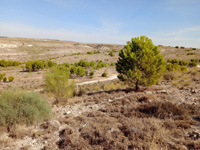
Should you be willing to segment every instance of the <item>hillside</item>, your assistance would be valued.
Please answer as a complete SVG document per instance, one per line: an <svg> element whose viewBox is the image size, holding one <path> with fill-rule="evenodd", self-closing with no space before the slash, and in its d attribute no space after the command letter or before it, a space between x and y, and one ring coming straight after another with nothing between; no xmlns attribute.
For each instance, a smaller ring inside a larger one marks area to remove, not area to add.
<svg viewBox="0 0 200 150"><path fill-rule="evenodd" d="M161 53L166 61L176 59L187 64L183 70L179 69L183 66L176 65L178 69L166 72L157 84L150 87L142 87L140 91L136 91L117 79L117 73L115 69L115 63L117 62L119 50L123 48L123 45L105 44L77 43L78 42L41 39L11 38L0 37L0 59L16 61L21 62L16 66L0 67L0 73L6 72L6 77L11 76L15 76L13 81L0 82L0 93L8 89L16 87L29 91L36 91L45 99L52 108L52 115L50 119L30 126L18 125L7 128L0 126L0 149L5 150L13 149L20 150L54 150L58 149L69 150L86 150L108 150L112 149L133 150L161 150L159 149L168 150L200 150L200 67L188 65L194 60L200 63L200 49L179 47L159 46ZM80 76L73 74L69 77L69 81L75 80L77 93L67 101L59 103L55 103L55 98L45 90L45 84L44 80L46 75L51 68L46 67L35 71L29 72L26 67L26 62L31 60L39 60L45 63L50 60L58 66L70 69L74 67L81 60L85 63L89 63L89 66L83 67L85 70L85 74ZM106 72L105 78L101 75ZM95 65L91 65L92 60ZM90 75L91 71L95 74Z"/></svg>

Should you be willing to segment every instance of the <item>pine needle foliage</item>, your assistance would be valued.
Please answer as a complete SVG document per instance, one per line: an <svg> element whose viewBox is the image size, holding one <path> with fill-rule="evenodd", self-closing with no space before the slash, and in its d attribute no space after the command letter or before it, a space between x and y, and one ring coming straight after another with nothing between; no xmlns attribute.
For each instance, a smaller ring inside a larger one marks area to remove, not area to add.
<svg viewBox="0 0 200 150"><path fill-rule="evenodd" d="M162 75L163 71L164 71L166 62L164 61L163 57L160 53L160 50L158 50L158 47L153 44L151 39L145 36L141 36L141 37L132 38L130 42L129 40L127 43L128 44L124 46L124 49L120 50L119 54L119 58L116 64L116 69L119 74L118 77L121 81L127 82L130 86L134 84L137 91L139 89L139 85L148 86L152 85L158 82L158 81Z"/></svg>

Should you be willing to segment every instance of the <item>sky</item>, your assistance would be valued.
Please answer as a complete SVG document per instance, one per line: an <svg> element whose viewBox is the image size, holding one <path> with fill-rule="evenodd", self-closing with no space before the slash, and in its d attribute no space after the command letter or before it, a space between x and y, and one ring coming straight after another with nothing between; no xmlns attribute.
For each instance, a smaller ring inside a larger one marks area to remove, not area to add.
<svg viewBox="0 0 200 150"><path fill-rule="evenodd" d="M54 39L90 43L100 43L121 44L125 45L127 41L131 41L131 38L143 35L147 36L152 39L153 43L156 45L193 47L200 48L200 0L0 0L0 36L16 37L37 38Z"/></svg>

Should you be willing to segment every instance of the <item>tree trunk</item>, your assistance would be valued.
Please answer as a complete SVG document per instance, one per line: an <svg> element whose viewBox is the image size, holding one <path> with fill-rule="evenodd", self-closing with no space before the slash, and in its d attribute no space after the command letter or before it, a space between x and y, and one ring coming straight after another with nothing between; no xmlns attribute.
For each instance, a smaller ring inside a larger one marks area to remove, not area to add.
<svg viewBox="0 0 200 150"><path fill-rule="evenodd" d="M136 91L140 90L139 89L139 84L137 80L135 86Z"/></svg>

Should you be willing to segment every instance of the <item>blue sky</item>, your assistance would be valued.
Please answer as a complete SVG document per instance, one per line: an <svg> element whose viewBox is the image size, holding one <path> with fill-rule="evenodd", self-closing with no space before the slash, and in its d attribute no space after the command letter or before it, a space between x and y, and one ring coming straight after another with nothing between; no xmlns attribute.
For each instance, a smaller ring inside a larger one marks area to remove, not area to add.
<svg viewBox="0 0 200 150"><path fill-rule="evenodd" d="M169 46L177 46L196 47L200 48L200 0L122 0L0 0L0 36L37 38L44 38L66 40L91 43L104 43L125 44L133 37L145 35L152 39L154 43Z"/></svg>

